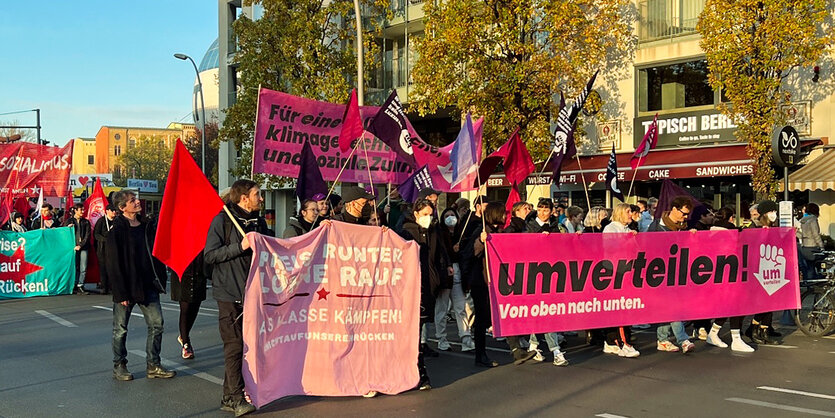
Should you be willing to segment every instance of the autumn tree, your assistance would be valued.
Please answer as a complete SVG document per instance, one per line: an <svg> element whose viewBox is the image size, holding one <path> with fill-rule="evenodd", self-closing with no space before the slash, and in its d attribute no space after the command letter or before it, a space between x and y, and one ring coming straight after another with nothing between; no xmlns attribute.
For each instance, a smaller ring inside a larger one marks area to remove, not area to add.
<svg viewBox="0 0 835 418"><path fill-rule="evenodd" d="M240 161L251 161L258 92L259 86L303 97L340 103L345 102L351 89L355 86L356 58L353 1L299 0L290 2L283 0L261 0L265 14L255 22L243 16L234 23L233 28L239 49L234 59L238 69L240 87L235 104L229 108L219 134L219 141L232 141L241 154ZM388 16L388 0L360 0L364 15L371 17L363 19L364 59L365 74L370 76L378 64L379 49L373 39L380 33L384 19ZM251 164L241 163L231 171L234 176L249 177ZM282 184L281 179L268 177L275 184ZM263 180L259 175L255 181Z"/></svg>
<svg viewBox="0 0 835 418"><path fill-rule="evenodd" d="M781 122L778 106L787 101L791 93L785 80L795 69L813 65L833 43L832 27L828 19L827 0L708 0L696 27L702 36L701 47L705 52L710 72L709 81L713 88L722 91L727 102L720 104L720 109L737 123L736 138L748 144L748 153L754 163L753 186L756 192L767 198L774 198L778 185L772 165L771 136L774 126Z"/></svg>
<svg viewBox="0 0 835 418"><path fill-rule="evenodd" d="M122 187L126 186L128 178L151 180L156 180L162 189L164 187L173 157L173 146L160 137L144 135L137 139L136 144L122 152L117 161L118 169L114 174L114 183Z"/></svg>
<svg viewBox="0 0 835 418"><path fill-rule="evenodd" d="M206 140L205 155L206 168L204 171L212 184L217 185L218 175L218 170L217 166L218 160L218 124L215 122L208 122L205 127L206 131ZM193 134L187 138L184 144L198 165L202 167L202 155L203 151L201 126L196 126Z"/></svg>
<svg viewBox="0 0 835 418"><path fill-rule="evenodd" d="M474 2L470 0L448 0L425 3L425 38L416 40L419 58L412 73L415 85L410 92L411 109L424 115L449 106L485 117L485 140L488 150L502 144L518 125L534 160L545 161L550 151L551 138L548 121L558 113L559 93L564 92L569 102L586 84L595 70L610 71L623 66L631 57L636 42L632 28L635 12L630 0L487 0ZM596 85L602 84L601 76Z"/></svg>

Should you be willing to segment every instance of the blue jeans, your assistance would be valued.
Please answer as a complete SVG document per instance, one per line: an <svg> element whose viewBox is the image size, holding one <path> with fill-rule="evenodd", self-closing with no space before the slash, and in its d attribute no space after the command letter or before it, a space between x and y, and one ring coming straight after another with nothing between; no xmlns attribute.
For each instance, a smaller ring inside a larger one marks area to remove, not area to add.
<svg viewBox="0 0 835 418"><path fill-rule="evenodd" d="M560 348L557 337L558 333L553 332L549 333L544 333L544 338L550 351L560 350ZM539 345L539 340L537 334L531 334L529 338L529 344L534 345L534 344ZM538 335L543 335L542 333Z"/></svg>
<svg viewBox="0 0 835 418"><path fill-rule="evenodd" d="M679 345L690 338L686 332L683 322L679 321L675 321L668 324L659 325L657 328L657 340L660 342L669 341L671 336L674 334L676 339Z"/></svg>
<svg viewBox="0 0 835 418"><path fill-rule="evenodd" d="M127 307L119 303L114 303L113 310L113 357L114 366L123 363L127 364L127 355L126 342L129 320L133 306L138 305L144 316L148 329L146 345L146 360L149 365L160 365L161 342L163 331L163 317L158 293L154 289L146 294L145 304L130 303Z"/></svg>
<svg viewBox="0 0 835 418"><path fill-rule="evenodd" d="M76 252L77 276L76 286L83 286L86 277L86 273L88 261L88 250L80 250Z"/></svg>

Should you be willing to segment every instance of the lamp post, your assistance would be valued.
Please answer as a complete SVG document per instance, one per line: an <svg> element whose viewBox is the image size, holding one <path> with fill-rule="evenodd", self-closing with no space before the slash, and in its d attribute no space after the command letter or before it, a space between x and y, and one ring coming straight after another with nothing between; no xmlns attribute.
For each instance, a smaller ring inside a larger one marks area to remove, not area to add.
<svg viewBox="0 0 835 418"><path fill-rule="evenodd" d="M204 174L208 177L206 173L205 156L206 158L206 141L205 136L206 124L204 98L202 84L197 66L193 59L187 55L175 52L174 57L181 60L189 60L193 65L197 78L201 102L201 109L202 127L201 131L202 141L202 161L201 168Z"/></svg>

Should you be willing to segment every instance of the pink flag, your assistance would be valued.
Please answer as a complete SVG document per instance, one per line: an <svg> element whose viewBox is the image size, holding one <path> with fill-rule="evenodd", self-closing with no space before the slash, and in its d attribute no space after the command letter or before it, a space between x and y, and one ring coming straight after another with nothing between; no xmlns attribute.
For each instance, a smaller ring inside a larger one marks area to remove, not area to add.
<svg viewBox="0 0 835 418"><path fill-rule="evenodd" d="M288 395L357 396L373 391L395 394L414 388L418 382L417 357L419 338L419 315L420 282L418 245L413 241L405 241L393 231L375 227L333 222L304 235L289 239L278 239L254 233L248 234L254 253L247 283L243 312L244 359L243 372L248 394L257 408Z"/></svg>
<svg viewBox="0 0 835 418"><path fill-rule="evenodd" d="M443 192L459 192L473 190L477 190L478 178L478 170L472 170L465 179L452 187L453 175L451 158L451 154L454 143L444 147L432 149L423 147L413 147L415 158L420 166L426 165L432 179L433 188ZM483 118L480 118L473 122L473 129L478 161L481 161L482 151ZM482 177L481 181L486 183L487 179Z"/></svg>
<svg viewBox="0 0 835 418"><path fill-rule="evenodd" d="M630 162L632 170L636 170L646 159L650 150L656 147L658 140L658 129L657 118L658 114L656 114L653 120L639 145L631 158Z"/></svg>
<svg viewBox="0 0 835 418"><path fill-rule="evenodd" d="M105 209L107 205L107 198L104 193L101 184L100 178L97 178L94 187L93 192L90 196L84 203L84 210L85 216L90 222L94 227L98 219L105 215Z"/></svg>
<svg viewBox="0 0 835 418"><path fill-rule="evenodd" d="M340 150L344 152L351 148L351 142L356 139L361 137L363 133L363 128L362 121L358 104L357 93L356 89L353 89L343 118L343 121L338 141Z"/></svg>

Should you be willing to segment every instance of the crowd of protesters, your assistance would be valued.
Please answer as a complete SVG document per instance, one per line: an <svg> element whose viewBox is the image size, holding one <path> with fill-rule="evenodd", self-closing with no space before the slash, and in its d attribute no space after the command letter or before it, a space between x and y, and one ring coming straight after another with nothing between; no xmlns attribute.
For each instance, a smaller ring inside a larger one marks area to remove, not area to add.
<svg viewBox="0 0 835 418"><path fill-rule="evenodd" d="M420 391L432 388L424 359L440 355L427 344L427 331L434 331L438 351L447 351L457 344L462 352L473 352L475 367L495 367L500 364L487 356L487 337L492 335L489 287L485 259L485 244L488 234L509 233L570 234L639 234L672 231L696 231L772 227L777 225L777 204L766 200L746 209L752 216L737 223L734 207L714 208L683 195L672 200L668 210L657 212L658 199L638 200L636 205L621 203L610 209L594 205L587 211L580 207L557 204L550 198L540 198L536 203L516 202L508 213L503 202L489 202L485 196L477 196L473 202L461 197L443 208L438 207L441 192L428 188L420 191L414 203L407 202L395 191L381 200L359 186L345 186L338 194L319 194L302 201L279 236L285 238L301 236L323 224L337 222L368 225L391 229L406 239L416 241L420 250L420 339L418 362ZM248 242L222 211L210 225L205 248L178 279L151 255L156 224L143 215L136 195L129 191L115 193L103 216L93 226L84 216L83 204L74 205L65 218L47 203L31 216L13 212L7 228L14 232L73 225L76 238L76 293L86 293L83 287L89 253L95 250L101 266L100 293L113 293L113 375L116 380L133 380L133 375L128 371L125 343L132 307L139 306L148 325L146 368L148 378L172 378L176 373L159 365L163 328L160 298L170 281L171 299L181 304L177 338L184 359L194 359L195 351L189 335L211 279L219 313L219 329L223 345L225 369L221 409L239 416L255 411L246 394L242 374L243 344L243 296L252 255ZM755 314L743 333L744 317L712 318L686 323L681 320L657 325L657 351L689 353L695 349L695 339L710 345L739 352L754 352L752 345L779 344L781 335L772 327L772 312ZM515 364L551 360L555 366L569 366L564 350L566 337L577 333L548 333L505 337ZM261 214L263 199L258 184L241 179L221 195L229 211L244 231L273 235ZM632 342L632 330L649 328L649 324L623 324L606 329L584 330L587 344L600 346L603 353L630 359L641 355ZM796 224L801 276L808 277L815 273L808 262L823 245L818 224L819 207L812 203L805 206ZM730 322L730 346L718 336L725 322ZM449 341L448 323L454 324L460 342Z"/></svg>

